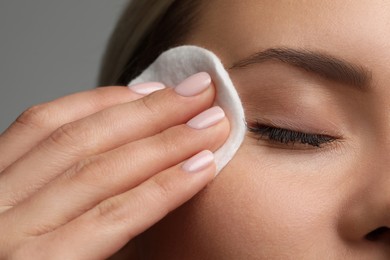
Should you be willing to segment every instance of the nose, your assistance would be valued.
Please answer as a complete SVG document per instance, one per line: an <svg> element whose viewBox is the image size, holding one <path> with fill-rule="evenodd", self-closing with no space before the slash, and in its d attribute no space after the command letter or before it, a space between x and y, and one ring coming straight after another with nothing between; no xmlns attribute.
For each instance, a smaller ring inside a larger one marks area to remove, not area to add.
<svg viewBox="0 0 390 260"><path fill-rule="evenodd" d="M386 156L370 156L371 160L367 160L363 167L356 167L356 180L353 180L354 183L359 183L359 185L355 185L353 190L345 201L339 221L339 231L342 237L350 242L363 243L370 243L385 244L388 248L390 245L390 157L388 152Z"/></svg>

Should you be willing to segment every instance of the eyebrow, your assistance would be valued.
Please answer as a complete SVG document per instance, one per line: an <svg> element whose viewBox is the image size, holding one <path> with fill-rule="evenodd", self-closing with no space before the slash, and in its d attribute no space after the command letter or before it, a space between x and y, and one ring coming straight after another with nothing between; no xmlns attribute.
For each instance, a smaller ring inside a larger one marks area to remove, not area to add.
<svg viewBox="0 0 390 260"><path fill-rule="evenodd" d="M258 52L233 64L229 69L241 69L256 64L274 60L296 67L303 69L306 71L317 74L324 78L355 87L361 90L366 90L368 87L372 79L372 72L362 66L348 62L342 59L320 52L306 50L302 49L280 48L271 48L264 51Z"/></svg>

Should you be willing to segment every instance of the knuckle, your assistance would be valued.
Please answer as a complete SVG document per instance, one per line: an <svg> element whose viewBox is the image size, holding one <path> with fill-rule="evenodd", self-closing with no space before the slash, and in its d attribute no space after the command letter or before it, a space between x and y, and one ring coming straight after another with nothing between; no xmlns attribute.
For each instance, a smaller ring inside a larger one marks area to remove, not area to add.
<svg viewBox="0 0 390 260"><path fill-rule="evenodd" d="M82 177L83 179L85 175L89 176L87 175L95 174L98 168L96 165L96 163L98 160L93 157L88 157L78 162L72 166L69 170L65 172L65 177L68 179L75 181L81 181Z"/></svg>
<svg viewBox="0 0 390 260"><path fill-rule="evenodd" d="M125 202L122 201L116 197L111 198L103 201L96 206L95 209L97 216L100 220L100 222L112 224L114 222L118 223L119 222L127 222L129 218L129 216L131 212L128 212L126 205L125 207Z"/></svg>
<svg viewBox="0 0 390 260"><path fill-rule="evenodd" d="M99 111L105 108L108 101L108 97L106 92L104 88L95 88L97 89L90 90L90 97L88 100L93 107L97 110Z"/></svg>
<svg viewBox="0 0 390 260"><path fill-rule="evenodd" d="M85 159L78 162L71 168L66 172L67 176L70 178L75 178L75 176L79 176L81 172L92 172L94 171L93 166L94 160L93 158L95 157L88 157L90 158L85 158Z"/></svg>
<svg viewBox="0 0 390 260"><path fill-rule="evenodd" d="M99 223L102 224L106 223L110 225L113 223L128 223L132 221L134 216L141 212L145 211L145 208L153 209L154 213L163 216L167 215L171 210L170 202L175 192L175 188L173 183L165 181L161 178L152 178L148 183L148 192L137 193L133 193L132 196L125 199L121 197L112 197L99 203L94 209L94 217L100 220Z"/></svg>
<svg viewBox="0 0 390 260"><path fill-rule="evenodd" d="M45 128L49 125L50 115L49 109L47 104L41 104L37 105L34 105L27 109L22 113L18 116L15 122L18 124L29 127L41 128Z"/></svg>
<svg viewBox="0 0 390 260"><path fill-rule="evenodd" d="M61 145L59 146L68 145L77 145L79 142L79 136L77 132L78 132L74 122L70 122L65 124L60 127L49 136L49 140L56 144Z"/></svg>
<svg viewBox="0 0 390 260"><path fill-rule="evenodd" d="M164 152L168 153L176 150L186 145L186 142L192 138L188 138L188 133L186 133L186 129L183 129L185 128L178 126L180 127L174 127L176 128L172 131L168 129L168 130L161 132L158 136L157 134L158 142L161 143L161 147L163 148ZM183 138L181 137L186 136L187 138Z"/></svg>
<svg viewBox="0 0 390 260"><path fill-rule="evenodd" d="M83 171L85 176L92 176L96 179L98 179L102 177L103 176L107 176L108 174L109 173L114 172L114 168L112 164L109 160L104 159L103 156L96 156L93 158L89 159L89 163L88 163L84 165L84 169ZM114 175L110 174L111 178L112 177Z"/></svg>
<svg viewBox="0 0 390 260"><path fill-rule="evenodd" d="M169 182L166 182L159 178L156 177L151 179L152 185L153 186L158 198L165 198L169 197L169 193L170 195L174 189L175 188L171 186L173 185L169 185Z"/></svg>
<svg viewBox="0 0 390 260"><path fill-rule="evenodd" d="M141 99L140 100L142 107L146 110L151 114L161 113L162 110L161 109L159 106L159 102L151 95L149 96L147 96Z"/></svg>
<svg viewBox="0 0 390 260"><path fill-rule="evenodd" d="M78 162L70 169L64 173L64 177L73 182L78 183L84 186L93 186L99 188L104 188L104 184L107 183L107 178L114 179L116 178L113 164L108 160L104 158L100 155L96 155Z"/></svg>
<svg viewBox="0 0 390 260"><path fill-rule="evenodd" d="M161 150L163 154L168 154L173 150L175 150L176 145L175 143L175 139L172 139L172 135L167 131L163 131L162 133L156 136L157 140L157 142L161 148L163 150Z"/></svg>
<svg viewBox="0 0 390 260"><path fill-rule="evenodd" d="M152 192L150 192L151 196L156 200L161 212L165 215L169 213L170 210L168 206L169 204L170 199L175 192L176 189L172 182L166 181L165 182L164 178L160 178L157 176L150 179L152 188Z"/></svg>

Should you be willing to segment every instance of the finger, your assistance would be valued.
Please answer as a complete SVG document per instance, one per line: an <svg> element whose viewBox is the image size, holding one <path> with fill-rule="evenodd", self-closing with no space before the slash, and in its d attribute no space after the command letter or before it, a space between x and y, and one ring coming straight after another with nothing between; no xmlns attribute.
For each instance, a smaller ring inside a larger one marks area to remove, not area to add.
<svg viewBox="0 0 390 260"><path fill-rule="evenodd" d="M201 150L208 149L214 151L225 141L229 132L229 124L226 117L217 124L202 130L191 129L186 125L182 125L171 128L158 135L129 144L76 166L56 180L20 204L4 213L4 217L15 220L20 225L12 228L22 232L37 235L53 230L93 207L103 200L126 191L138 185L152 176L186 159Z"/></svg>
<svg viewBox="0 0 390 260"><path fill-rule="evenodd" d="M179 95L171 88L159 91L136 101L111 107L75 122L69 123L63 126L44 141L11 166L6 169L0 177L0 189L3 193L0 199L0 205L11 207L28 196L76 163L84 158L110 150L126 143L153 135L171 126L183 123L212 104L215 92L214 88L210 87L197 95L188 97Z"/></svg>
<svg viewBox="0 0 390 260"><path fill-rule="evenodd" d="M157 175L133 189L129 191L106 200L78 218L43 237L48 249L44 256L48 257L60 253L65 255L65 259L104 259L112 255L133 238L157 222L173 210L191 198L211 181L215 173L215 167L212 154L207 151L203 151L193 159L187 160L200 166L200 170L191 173L184 171L182 165L175 166Z"/></svg>
<svg viewBox="0 0 390 260"><path fill-rule="evenodd" d="M106 87L82 92L59 98L53 101L34 106L28 109L18 117L14 123L0 136L0 167L0 172L44 139L48 137L53 131L62 125L79 119L113 105L131 101L143 97L130 91L125 87Z"/></svg>

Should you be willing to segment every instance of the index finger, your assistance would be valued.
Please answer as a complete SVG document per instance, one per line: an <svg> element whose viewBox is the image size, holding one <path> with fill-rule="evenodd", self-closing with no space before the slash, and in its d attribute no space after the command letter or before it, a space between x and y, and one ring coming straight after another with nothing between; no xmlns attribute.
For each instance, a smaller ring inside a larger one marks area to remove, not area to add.
<svg viewBox="0 0 390 260"><path fill-rule="evenodd" d="M2 156L0 159L0 172L47 137L56 129L65 124L75 121L114 105L133 101L143 97L143 95L138 94L122 86L108 86L110 87L98 88L81 92L58 98L52 101L33 106L28 109L19 116L4 133L0 134L0 153ZM148 84L155 84L161 88L165 87L160 83L145 83Z"/></svg>

